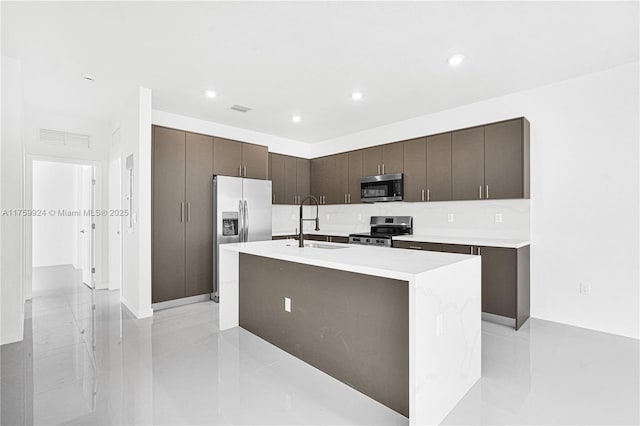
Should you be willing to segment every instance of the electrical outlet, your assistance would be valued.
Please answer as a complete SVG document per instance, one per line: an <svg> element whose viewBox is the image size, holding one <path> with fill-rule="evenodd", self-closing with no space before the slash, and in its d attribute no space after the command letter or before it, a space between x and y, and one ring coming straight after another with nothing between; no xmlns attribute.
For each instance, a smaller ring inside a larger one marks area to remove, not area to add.
<svg viewBox="0 0 640 426"><path fill-rule="evenodd" d="M436 318L436 336L438 337L442 335L443 333L443 316L440 312Z"/></svg>
<svg viewBox="0 0 640 426"><path fill-rule="evenodd" d="M588 283L580 283L580 294L585 296L589 296L591 292L591 285Z"/></svg>
<svg viewBox="0 0 640 426"><path fill-rule="evenodd" d="M502 213L496 213L495 216L495 223L502 223L503 219L503 217Z"/></svg>
<svg viewBox="0 0 640 426"><path fill-rule="evenodd" d="M453 213L449 213L447 216L447 222L452 223L454 222L454 215Z"/></svg>
<svg viewBox="0 0 640 426"><path fill-rule="evenodd" d="M287 297L285 297L284 300L284 308L285 312L291 312L291 299Z"/></svg>

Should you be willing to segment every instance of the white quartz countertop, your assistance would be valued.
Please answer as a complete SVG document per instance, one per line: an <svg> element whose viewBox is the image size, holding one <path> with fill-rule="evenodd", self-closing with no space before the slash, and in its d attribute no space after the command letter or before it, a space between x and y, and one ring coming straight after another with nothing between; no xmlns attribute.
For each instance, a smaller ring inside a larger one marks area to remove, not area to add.
<svg viewBox="0 0 640 426"><path fill-rule="evenodd" d="M401 280L409 281L424 273L461 262L478 260L477 256L457 254L399 249L334 243L322 243L320 245L342 247L341 249L328 249L308 247L299 248L297 241L289 240L275 240L254 242L225 244L220 245L220 249L266 257L334 269ZM312 244L317 242L307 241Z"/></svg>
<svg viewBox="0 0 640 426"><path fill-rule="evenodd" d="M434 243L453 244L479 246L510 248L519 248L530 245L530 241L523 239L498 238L488 237L469 237L455 236L429 235L413 234L415 235L399 236L394 236L393 240L397 241L418 242Z"/></svg>
<svg viewBox="0 0 640 426"><path fill-rule="evenodd" d="M434 243L467 245L480 246L510 248L519 248L530 245L530 241L526 239L512 238L502 238L479 236L451 236L435 234L413 234L415 235L399 236L392 237L395 241L400 241ZM305 231L305 234L318 235L323 235L347 237L350 234L339 231L324 231ZM293 235L293 232L284 232L273 232L272 236L282 236Z"/></svg>

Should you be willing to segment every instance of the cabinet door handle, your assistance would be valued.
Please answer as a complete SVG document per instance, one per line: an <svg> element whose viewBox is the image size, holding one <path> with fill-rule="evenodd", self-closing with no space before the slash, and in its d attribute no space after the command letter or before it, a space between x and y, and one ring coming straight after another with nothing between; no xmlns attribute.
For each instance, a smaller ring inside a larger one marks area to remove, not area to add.
<svg viewBox="0 0 640 426"><path fill-rule="evenodd" d="M477 255L481 256L481 249L479 246L477 249Z"/></svg>
<svg viewBox="0 0 640 426"><path fill-rule="evenodd" d="M470 254L473 255L474 254L473 251L473 246L470 246Z"/></svg>
<svg viewBox="0 0 640 426"><path fill-rule="evenodd" d="M423 188L421 191L421 201L425 201L425 191Z"/></svg>
<svg viewBox="0 0 640 426"><path fill-rule="evenodd" d="M184 222L184 202L181 202L180 205L180 222Z"/></svg>
<svg viewBox="0 0 640 426"><path fill-rule="evenodd" d="M191 216L191 210L190 203L191 202L187 203L187 222L190 222Z"/></svg>
<svg viewBox="0 0 640 426"><path fill-rule="evenodd" d="M351 204L351 195L349 192L348 197L348 203Z"/></svg>
<svg viewBox="0 0 640 426"><path fill-rule="evenodd" d="M243 168L243 176L246 177L247 175L247 171L246 164Z"/></svg>
<svg viewBox="0 0 640 426"><path fill-rule="evenodd" d="M241 177L242 177L242 166L240 163L238 170L238 176Z"/></svg>
<svg viewBox="0 0 640 426"><path fill-rule="evenodd" d="M486 188L485 194L487 200L488 198L489 200L489 186L487 183Z"/></svg>
<svg viewBox="0 0 640 426"><path fill-rule="evenodd" d="M427 201L430 201L430 190L431 189L427 188Z"/></svg>
<svg viewBox="0 0 640 426"><path fill-rule="evenodd" d="M409 249L422 250L422 247L418 246L409 246Z"/></svg>
<svg viewBox="0 0 640 426"><path fill-rule="evenodd" d="M482 185L480 185L479 188L479 199L480 199L484 198L482 196Z"/></svg>
<svg viewBox="0 0 640 426"><path fill-rule="evenodd" d="M382 167L382 174L385 174L385 165L383 162Z"/></svg>

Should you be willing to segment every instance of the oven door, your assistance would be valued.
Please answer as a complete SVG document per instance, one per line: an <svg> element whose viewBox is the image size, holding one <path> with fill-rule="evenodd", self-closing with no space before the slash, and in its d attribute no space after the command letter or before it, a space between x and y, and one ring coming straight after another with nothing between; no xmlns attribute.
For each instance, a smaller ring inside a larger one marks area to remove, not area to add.
<svg viewBox="0 0 640 426"><path fill-rule="evenodd" d="M361 202L368 202L403 201L403 176L402 172L397 174L390 174L371 176L361 178Z"/></svg>

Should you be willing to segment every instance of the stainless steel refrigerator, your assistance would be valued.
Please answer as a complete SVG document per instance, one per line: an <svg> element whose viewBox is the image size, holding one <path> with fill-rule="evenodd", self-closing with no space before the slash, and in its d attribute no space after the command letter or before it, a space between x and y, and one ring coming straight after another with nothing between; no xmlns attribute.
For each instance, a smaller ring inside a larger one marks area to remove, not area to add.
<svg viewBox="0 0 640 426"><path fill-rule="evenodd" d="M272 181L222 176L213 176L213 205L214 267L213 300L219 303L219 244L272 240Z"/></svg>

